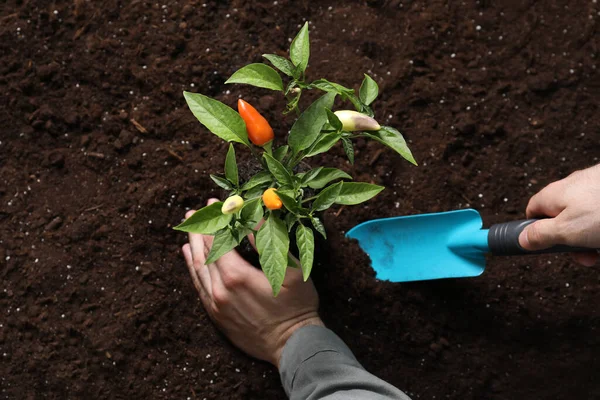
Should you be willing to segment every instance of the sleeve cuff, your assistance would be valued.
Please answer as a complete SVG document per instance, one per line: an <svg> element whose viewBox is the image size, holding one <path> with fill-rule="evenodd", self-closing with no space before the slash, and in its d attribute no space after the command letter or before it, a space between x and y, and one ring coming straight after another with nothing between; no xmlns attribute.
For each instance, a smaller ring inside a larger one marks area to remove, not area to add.
<svg viewBox="0 0 600 400"><path fill-rule="evenodd" d="M293 386L295 377L298 370L303 363L317 354L324 352L331 352L343 354L357 366L362 368L351 351L341 339L332 331L322 326L313 325L309 325L296 330L288 340L284 348L281 356L279 369L282 383L285 391L289 398Z"/></svg>

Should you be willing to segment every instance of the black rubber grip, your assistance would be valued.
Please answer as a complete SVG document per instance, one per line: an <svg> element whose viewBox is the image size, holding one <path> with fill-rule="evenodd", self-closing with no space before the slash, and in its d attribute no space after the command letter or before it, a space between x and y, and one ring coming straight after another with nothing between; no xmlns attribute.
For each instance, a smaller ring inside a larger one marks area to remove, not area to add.
<svg viewBox="0 0 600 400"><path fill-rule="evenodd" d="M528 219L496 224L490 227L488 235L488 244L490 251L493 255L517 255L540 254L567 252L588 252L593 251L596 249L578 247L574 247L563 245L558 245L544 250L530 251L521 247L519 243L519 236L525 227L539 220L537 219Z"/></svg>

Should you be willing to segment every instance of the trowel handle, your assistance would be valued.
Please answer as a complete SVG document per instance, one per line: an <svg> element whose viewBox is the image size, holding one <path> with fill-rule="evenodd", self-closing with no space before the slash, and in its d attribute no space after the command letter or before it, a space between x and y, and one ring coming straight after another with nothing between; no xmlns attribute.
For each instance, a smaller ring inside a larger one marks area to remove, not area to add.
<svg viewBox="0 0 600 400"><path fill-rule="evenodd" d="M594 251L594 249L579 247L574 247L563 245L558 245L547 249L534 251L529 251L521 247L518 239L520 234L526 227L539 219L528 219L496 224L490 227L488 234L488 245L492 254L497 255L516 255L539 254L566 252L587 252Z"/></svg>

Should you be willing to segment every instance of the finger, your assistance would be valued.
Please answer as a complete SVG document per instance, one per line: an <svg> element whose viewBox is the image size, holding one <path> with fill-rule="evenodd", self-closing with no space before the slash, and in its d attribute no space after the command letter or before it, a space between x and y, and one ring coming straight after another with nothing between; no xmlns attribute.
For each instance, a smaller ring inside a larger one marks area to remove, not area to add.
<svg viewBox="0 0 600 400"><path fill-rule="evenodd" d="M192 258L192 265L202 285L205 292L209 298L212 298L212 289L210 273L210 266L205 265L206 257L205 247L203 237L205 235L195 234L189 234L190 246L190 250Z"/></svg>
<svg viewBox="0 0 600 400"><path fill-rule="evenodd" d="M559 244L563 244L563 238L558 226L556 218L551 218L547 219L541 219L525 227L525 228L521 233L519 237L519 243L525 250L541 250Z"/></svg>
<svg viewBox="0 0 600 400"><path fill-rule="evenodd" d="M253 248L257 251L257 249L255 241L255 235L253 234L249 234L248 237L248 239ZM261 219L258 223L254 229L258 231L264 223L265 222L264 219Z"/></svg>
<svg viewBox="0 0 600 400"><path fill-rule="evenodd" d="M189 244L185 244L182 248L182 252L187 265L194 285L199 294L203 289L198 277L193 268L193 260L191 250Z"/></svg>
<svg viewBox="0 0 600 400"><path fill-rule="evenodd" d="M256 245L255 238L254 234L249 234L247 237L251 245L254 249L256 251L258 251Z"/></svg>
<svg viewBox="0 0 600 400"><path fill-rule="evenodd" d="M550 184L543 189L531 198L527 206L526 211L527 218L544 217L555 217L561 213L566 208L566 204L564 204L564 193L565 187L561 182L563 181L559 181Z"/></svg>
<svg viewBox="0 0 600 400"><path fill-rule="evenodd" d="M204 254L202 249L199 249L200 255L197 257L195 257L193 251L188 244L189 258L188 267L191 265L205 294L206 294L209 299L212 297L212 291L209 266L204 265L206 258L202 256ZM184 252L184 256L186 256L186 261L188 261L188 257Z"/></svg>
<svg viewBox="0 0 600 400"><path fill-rule="evenodd" d="M597 252L592 252L586 253L588 252L584 253L572 253L572 256L575 261L580 264L587 267L591 267L595 265L597 262L600 256Z"/></svg>
<svg viewBox="0 0 600 400"><path fill-rule="evenodd" d="M187 244L182 247L182 251L191 277L194 285L196 289L205 308L208 309L208 305L210 304L210 300L204 288L194 267L194 263L190 246L191 245Z"/></svg>
<svg viewBox="0 0 600 400"><path fill-rule="evenodd" d="M241 286L246 286L249 281L258 279L265 275L263 272L255 268L235 250L232 250L220 257L215 263L221 279L225 287L230 290L233 290Z"/></svg>
<svg viewBox="0 0 600 400"><path fill-rule="evenodd" d="M189 240L193 261L193 265L207 293L212 298L212 292L210 272L210 267L205 265L208 254L207 254L210 249L205 246L205 235L189 233Z"/></svg>
<svg viewBox="0 0 600 400"><path fill-rule="evenodd" d="M303 281L303 274L298 261L298 267L295 268L290 266L286 269L286 274L284 278L283 285L285 287L290 287L295 285ZM290 256L294 259L296 257Z"/></svg>

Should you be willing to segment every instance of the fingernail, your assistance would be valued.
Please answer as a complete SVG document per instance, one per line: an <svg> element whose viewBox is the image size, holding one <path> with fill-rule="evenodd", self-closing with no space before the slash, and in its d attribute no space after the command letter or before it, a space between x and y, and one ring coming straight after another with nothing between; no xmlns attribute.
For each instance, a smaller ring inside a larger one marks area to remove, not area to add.
<svg viewBox="0 0 600 400"><path fill-rule="evenodd" d="M207 205L210 205L214 203L219 201L219 199L215 198L210 198L209 200L208 198Z"/></svg>
<svg viewBox="0 0 600 400"><path fill-rule="evenodd" d="M524 248L528 248L529 246L528 232L527 228L523 230L519 236L519 245Z"/></svg>

